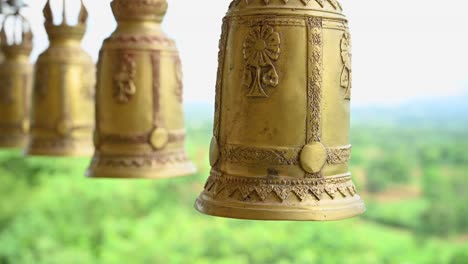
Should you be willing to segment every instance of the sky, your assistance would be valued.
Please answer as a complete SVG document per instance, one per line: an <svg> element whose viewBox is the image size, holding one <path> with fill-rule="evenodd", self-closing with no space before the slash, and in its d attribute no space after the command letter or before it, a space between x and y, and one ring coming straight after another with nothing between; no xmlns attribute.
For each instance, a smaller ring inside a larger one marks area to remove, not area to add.
<svg viewBox="0 0 468 264"><path fill-rule="evenodd" d="M353 105L374 105L403 103L416 98L428 97L451 96L466 92L468 88L468 18L466 14L468 0L340 0L349 21L353 42ZM222 19L231 0L169 0L169 9L163 23L163 29L171 38L175 39L182 57L185 89L185 102L205 102L213 103L216 77L218 45ZM84 49L96 59L103 39L109 36L117 26L110 8L110 0L83 0L90 13L88 30L83 42ZM29 7L22 12L32 21L35 37L35 46L32 57L33 61L48 45L47 36L43 27L42 9L46 0L28 0ZM67 9L70 21L75 23L79 0L67 0ZM60 12L62 0L51 0L51 4Z"/></svg>

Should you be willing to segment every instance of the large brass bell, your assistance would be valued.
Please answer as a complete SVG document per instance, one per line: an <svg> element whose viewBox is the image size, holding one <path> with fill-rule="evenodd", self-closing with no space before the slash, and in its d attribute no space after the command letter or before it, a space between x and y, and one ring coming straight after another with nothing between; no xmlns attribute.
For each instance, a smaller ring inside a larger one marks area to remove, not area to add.
<svg viewBox="0 0 468 264"><path fill-rule="evenodd" d="M248 0L235 0L231 4L224 22L220 45L215 115L214 136L211 143L210 156L212 170L203 192L196 202L196 209L203 213L216 216L246 219L275 220L338 220L358 215L364 212L365 207L352 181L348 166L351 150L349 135L350 120L351 64L351 46L347 23L340 4L335 0Z"/></svg>
<svg viewBox="0 0 468 264"><path fill-rule="evenodd" d="M131 178L156 178L180 176L192 173L196 170L189 160L184 149L185 134L182 104L182 84L181 63L174 41L166 37L161 30L161 22L167 10L167 0L115 0L110 4L118 23L117 30L103 43L98 64L95 143L96 151L91 165L87 174L92 177Z"/></svg>
<svg viewBox="0 0 468 264"><path fill-rule="evenodd" d="M81 48L80 43L85 33L88 14L86 9L82 2L77 25L72 26L67 24L64 5L63 12L63 22L59 25L54 25L52 10L48 0L43 11L45 19L45 27L49 37L50 45L38 58L35 71L35 82L33 99L31 137L27 151L27 155L70 156L91 156L94 151L92 137L94 125L94 101L95 67L91 57Z"/></svg>
<svg viewBox="0 0 468 264"><path fill-rule="evenodd" d="M7 15L4 20L1 32L0 31L1 48L5 57L4 60L0 65L0 148L24 148L27 143L29 128L29 121L30 95L33 82L33 67L29 61L29 57L32 50L32 42L33 36L28 22L20 13Z"/></svg>

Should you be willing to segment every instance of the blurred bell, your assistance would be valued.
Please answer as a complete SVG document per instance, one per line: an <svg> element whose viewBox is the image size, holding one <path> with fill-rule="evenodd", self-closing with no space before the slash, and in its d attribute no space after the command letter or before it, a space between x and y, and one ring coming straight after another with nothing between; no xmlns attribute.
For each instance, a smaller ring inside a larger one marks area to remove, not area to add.
<svg viewBox="0 0 468 264"><path fill-rule="evenodd" d="M63 22L59 25L54 24L50 1L47 1L43 11L45 19L45 27L49 37L50 45L48 49L40 55L36 63L35 74L35 82L33 100L31 138L27 151L27 155L68 156L91 156L93 152L94 104L95 67L91 57L81 48L80 43L85 33L88 14L86 9L82 2L77 25L73 26L66 24L65 7L63 9Z"/></svg>
<svg viewBox="0 0 468 264"><path fill-rule="evenodd" d="M364 212L365 207L352 181L348 166L351 150L349 135L350 121L351 65L350 37L346 19L337 0L292 0L286 1L246 0L235 0L231 4L223 25L220 46L218 75L216 94L214 136L211 142L210 159L212 170L203 192L196 201L196 209L205 214L233 218L267 220L338 220L358 215Z"/></svg>
<svg viewBox="0 0 468 264"><path fill-rule="evenodd" d="M24 148L27 142L29 127L29 120L30 96L33 80L33 67L29 61L29 56L32 50L32 42L33 36L28 22L20 13L6 15L0 32L1 48L5 58L0 66L0 148Z"/></svg>
<svg viewBox="0 0 468 264"><path fill-rule="evenodd" d="M111 5L118 24L117 30L103 43L98 64L95 143L96 151L87 175L91 177L130 178L156 178L180 176L195 173L195 168L189 160L184 149L185 134L182 104L182 83L181 64L176 46L161 30L161 22L167 10L167 0L114 0Z"/></svg>

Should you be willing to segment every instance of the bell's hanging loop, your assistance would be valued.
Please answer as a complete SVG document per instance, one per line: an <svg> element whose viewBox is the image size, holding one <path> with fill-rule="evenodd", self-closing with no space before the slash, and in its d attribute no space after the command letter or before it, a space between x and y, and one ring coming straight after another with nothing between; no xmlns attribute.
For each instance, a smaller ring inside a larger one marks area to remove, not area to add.
<svg viewBox="0 0 468 264"><path fill-rule="evenodd" d="M31 155L64 156L91 156L93 152L94 106L95 66L91 58L81 47L81 40L86 32L87 10L82 1L78 19L78 25L68 25L66 17L66 1L63 0L62 23L57 26L54 22L51 1L48 0L43 10L45 21L44 25L51 45L38 58L35 71L35 82L33 99L31 139L26 154Z"/></svg>
<svg viewBox="0 0 468 264"><path fill-rule="evenodd" d="M87 175L91 177L120 178L158 178L179 176L195 173L195 168L188 158L184 148L185 136L184 120L182 104L182 80L181 65L178 52L174 42L162 33L160 24L167 10L167 0L115 0L110 4L118 23L116 31L103 43L98 64L98 74L96 106L95 154Z"/></svg>
<svg viewBox="0 0 468 264"><path fill-rule="evenodd" d="M0 148L24 148L27 142L29 129L29 117L30 105L29 100L32 84L33 67L29 61L29 56L32 50L32 44L33 36L28 20L18 12L12 14L6 15L4 19L0 33L0 45L5 58L0 64Z"/></svg>
<svg viewBox="0 0 468 264"><path fill-rule="evenodd" d="M347 23L340 4L335 0L291 0L287 1L249 0L233 0L224 21L221 35L215 109L214 132L210 149L211 174L202 193L196 201L196 209L205 214L231 218L269 220L338 220L358 215L364 212L365 207L353 184L349 167L351 148L349 135L350 123L351 71L351 47Z"/></svg>

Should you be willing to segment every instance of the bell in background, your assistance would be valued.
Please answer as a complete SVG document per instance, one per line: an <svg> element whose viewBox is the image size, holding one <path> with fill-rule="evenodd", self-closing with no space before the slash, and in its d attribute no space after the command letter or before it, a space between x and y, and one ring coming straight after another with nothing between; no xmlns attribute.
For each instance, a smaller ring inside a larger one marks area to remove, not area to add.
<svg viewBox="0 0 468 264"><path fill-rule="evenodd" d="M158 178L179 176L194 173L195 169L189 160L184 149L185 133L182 100L182 81L181 64L176 46L161 30L161 23L167 9L167 0L114 0L111 5L118 24L117 29L103 44L98 65L95 144L96 152L87 174L91 177L128 178Z"/></svg>
<svg viewBox="0 0 468 264"><path fill-rule="evenodd" d="M340 4L335 0L235 0L231 4L223 25L220 45L215 114L214 136L211 143L210 156L212 170L203 192L196 202L196 209L205 214L232 218L270 220L339 220L364 213L365 207L352 181L348 166L351 150L349 134L350 120L351 66L350 38L347 23Z"/></svg>
<svg viewBox="0 0 468 264"><path fill-rule="evenodd" d="M85 33L88 14L86 9L82 2L77 25L73 26L67 24L65 12L65 0L63 10L63 22L59 25L54 24L50 1L47 1L43 11L45 19L45 28L48 34L50 42L49 48L40 55L36 63L35 76L35 83L33 99L31 137L27 151L27 155L64 156L91 156L93 152L94 104L95 67L91 57L81 48L81 40Z"/></svg>
<svg viewBox="0 0 468 264"><path fill-rule="evenodd" d="M1 49L5 57L3 62L0 65L0 148L24 148L27 143L29 128L29 119L30 97L33 81L33 66L31 65L29 56L32 50L32 42L33 36L28 21L18 13L6 15L0 33Z"/></svg>

